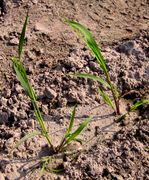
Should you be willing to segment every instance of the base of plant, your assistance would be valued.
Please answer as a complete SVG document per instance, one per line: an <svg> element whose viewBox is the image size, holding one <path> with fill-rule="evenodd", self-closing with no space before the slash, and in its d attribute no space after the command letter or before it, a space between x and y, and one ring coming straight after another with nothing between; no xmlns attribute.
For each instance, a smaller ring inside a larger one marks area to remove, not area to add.
<svg viewBox="0 0 149 180"><path fill-rule="evenodd" d="M71 151L62 152L57 154L49 155L51 156L46 156L42 158L40 164L40 168L39 177L43 177L42 176L45 171L53 173L59 173L64 172L65 168L64 166L64 162L69 158L69 162L71 158L71 162L72 161L78 160L77 159L81 152L80 150L73 150L75 151L73 151L69 152Z"/></svg>

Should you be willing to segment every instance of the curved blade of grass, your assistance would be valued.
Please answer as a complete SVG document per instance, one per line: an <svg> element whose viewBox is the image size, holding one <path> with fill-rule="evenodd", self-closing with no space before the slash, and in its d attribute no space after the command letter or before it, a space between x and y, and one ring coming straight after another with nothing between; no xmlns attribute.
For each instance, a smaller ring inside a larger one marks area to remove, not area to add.
<svg viewBox="0 0 149 180"><path fill-rule="evenodd" d="M35 100L36 98L33 88L30 86L27 76L26 72L22 64L20 63L18 58L13 57L12 60L15 71L17 75L17 77L21 84L24 89L32 100Z"/></svg>
<svg viewBox="0 0 149 180"><path fill-rule="evenodd" d="M60 173L64 172L64 168L59 168L61 169L52 169L51 171L54 173Z"/></svg>
<svg viewBox="0 0 149 180"><path fill-rule="evenodd" d="M43 175L45 171L46 166L51 162L52 162L52 157L50 156L46 157L44 157L41 167L37 180L40 180Z"/></svg>
<svg viewBox="0 0 149 180"><path fill-rule="evenodd" d="M104 93L99 87L98 90L98 91L104 100L106 104L108 104L113 110L114 108L114 106L112 101L109 96Z"/></svg>
<svg viewBox="0 0 149 180"><path fill-rule="evenodd" d="M137 101L134 105L131 106L130 110L131 112L134 111L140 106L144 104L149 104L149 100L139 100L141 101Z"/></svg>
<svg viewBox="0 0 149 180"><path fill-rule="evenodd" d="M95 75L83 73L74 73L76 74L72 74L77 77L78 77L91 79L95 81L97 81L106 87L108 87L110 90L111 87L110 86L106 81L99 77Z"/></svg>
<svg viewBox="0 0 149 180"><path fill-rule="evenodd" d="M21 34L19 41L18 51L19 59L21 59L21 56L24 43L25 39L25 34L28 20L29 18L27 13L26 19L23 26Z"/></svg>
<svg viewBox="0 0 149 180"><path fill-rule="evenodd" d="M13 147L12 151L17 148L19 147L17 146L19 146L24 142L27 140L32 138L36 136L37 135L42 135L42 133L38 131L34 131L26 135Z"/></svg>
<svg viewBox="0 0 149 180"><path fill-rule="evenodd" d="M65 135L65 139L66 138L70 135L74 122L76 111L76 107L78 106L75 105L72 112L70 120L70 122L69 126Z"/></svg>
<svg viewBox="0 0 149 180"><path fill-rule="evenodd" d="M85 140L79 138L75 138L74 141L78 142L82 145L84 141L85 143Z"/></svg>
<svg viewBox="0 0 149 180"><path fill-rule="evenodd" d="M36 102L36 96L33 89L28 80L28 78L25 70L22 64L21 63L18 59L19 58L12 58L13 65L16 73L17 75L17 77L21 84L24 89L27 93L30 98L34 108L34 112L38 121L43 132L50 145L52 146L51 141L48 134L47 130L45 126L44 121L41 115L40 111Z"/></svg>
<svg viewBox="0 0 149 180"><path fill-rule="evenodd" d="M103 70L103 71L107 73L108 71L105 61L101 53L95 40L89 30L85 27L77 22L67 19L65 19L65 22L71 27L72 27L77 34L84 42L95 56L97 60L97 61Z"/></svg>
<svg viewBox="0 0 149 180"><path fill-rule="evenodd" d="M81 124L76 131L71 134L67 140L65 144L68 144L72 141L76 139L76 138L88 124L92 119L91 115L89 118L88 118L82 123Z"/></svg>

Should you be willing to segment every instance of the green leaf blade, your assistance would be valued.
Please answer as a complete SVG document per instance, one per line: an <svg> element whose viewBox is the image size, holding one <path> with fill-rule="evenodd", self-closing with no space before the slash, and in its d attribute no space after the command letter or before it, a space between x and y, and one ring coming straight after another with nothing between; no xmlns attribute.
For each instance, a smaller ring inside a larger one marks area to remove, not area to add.
<svg viewBox="0 0 149 180"><path fill-rule="evenodd" d="M25 41L25 37L26 29L29 17L27 13L27 15L22 29L21 36L20 36L18 50L19 60L21 59L22 49L23 51L23 46Z"/></svg>
<svg viewBox="0 0 149 180"><path fill-rule="evenodd" d="M104 93L99 87L98 90L98 91L104 100L106 104L108 104L113 110L114 108L114 106L112 101L109 96Z"/></svg>
<svg viewBox="0 0 149 180"><path fill-rule="evenodd" d="M76 73L72 75L74 76L83 78L87 78L92 80L97 81L106 87L108 87L110 89L111 88L109 84L103 79L95 75L84 73Z"/></svg>
<svg viewBox="0 0 149 180"><path fill-rule="evenodd" d="M134 111L140 106L144 104L149 104L149 100L139 100L141 101L137 101L134 105L131 106L130 110L131 112Z"/></svg>
<svg viewBox="0 0 149 180"><path fill-rule="evenodd" d="M76 139L76 138L83 130L92 119L91 115L89 118L88 118L82 123L81 124L76 131L72 133L66 142L66 144L68 144L72 141Z"/></svg>
<svg viewBox="0 0 149 180"><path fill-rule="evenodd" d="M37 135L41 135L41 132L39 131L34 131L26 135L17 143L16 144L13 148L12 151L17 148L19 147L17 146L19 146L24 142L27 140L32 138L36 136Z"/></svg>
<svg viewBox="0 0 149 180"><path fill-rule="evenodd" d="M13 66L16 73L17 77L21 84L24 89L32 100L35 100L36 98L35 94L33 89L29 83L26 72L23 66L19 61L18 58L14 58L16 57L12 58Z"/></svg>
<svg viewBox="0 0 149 180"><path fill-rule="evenodd" d="M76 107L78 106L75 105L72 112L70 120L69 126L65 135L65 138L67 138L71 132L74 122L76 111Z"/></svg>
<svg viewBox="0 0 149 180"><path fill-rule="evenodd" d="M98 63L106 74L108 71L105 60L104 59L101 53L95 40L89 30L85 27L77 22L69 20L70 19L65 19L65 22L71 27L72 27L77 34L84 42L88 47L94 55L96 58Z"/></svg>

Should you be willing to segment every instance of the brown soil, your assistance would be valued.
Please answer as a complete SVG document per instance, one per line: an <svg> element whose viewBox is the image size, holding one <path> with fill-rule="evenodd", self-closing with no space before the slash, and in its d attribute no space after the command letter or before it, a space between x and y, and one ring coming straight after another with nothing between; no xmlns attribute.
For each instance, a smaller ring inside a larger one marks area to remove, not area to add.
<svg viewBox="0 0 149 180"><path fill-rule="evenodd" d="M49 149L44 138L37 136L21 145L11 154L12 147L19 139L32 130L39 128L33 113L31 103L21 87L14 74L10 60L13 55L16 55L19 35L27 12L29 10L30 19L27 31L26 43L24 49L24 54L22 59L25 66L31 82L37 94L40 108L49 131L52 135L54 144L57 145L67 128L73 105L77 103L78 105L75 123L75 128L89 115L93 115L93 120L84 132L81 137L86 141L85 145L74 144L70 147L69 152L82 148L77 159L72 160L72 156L66 155L65 158L56 159L47 166L47 170L40 179L71 179L101 179L130 180L137 179L144 180L149 179L149 161L148 157L149 137L148 121L149 117L149 107L146 105L140 108L137 112L133 113L126 117L125 121L118 123L114 122L117 118L109 107L103 103L102 99L97 92L98 83L83 79L78 79L67 75L73 72L85 72L94 74L103 75L96 62L84 45L77 39L69 27L62 22L62 18L66 17L74 19L88 26L102 47L101 49L109 68L112 81L117 85L121 93L125 93L131 89L135 91L124 97L121 102L121 108L124 113L129 105L139 99L149 99L149 30L147 29L149 24L149 1L128 1L116 0L99 1L95 0L87 1L80 1L64 0L60 1L46 0L32 0L30 1L24 0L3 1L0 5L2 12L0 19L0 180L35 179L39 178L40 161L41 157L49 155ZM65 171L57 174L50 172L50 167L61 165ZM6 7L2 8L5 3L6 2Z"/></svg>

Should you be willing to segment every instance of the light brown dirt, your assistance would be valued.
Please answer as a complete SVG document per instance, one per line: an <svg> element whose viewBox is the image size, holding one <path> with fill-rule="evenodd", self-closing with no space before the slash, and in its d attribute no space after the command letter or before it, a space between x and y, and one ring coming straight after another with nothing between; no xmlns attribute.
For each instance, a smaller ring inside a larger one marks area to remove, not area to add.
<svg viewBox="0 0 149 180"><path fill-rule="evenodd" d="M12 153L11 152L13 146L19 139L29 132L39 128L37 121L35 119L29 99L21 87L14 74L10 60L12 56L17 54L17 50L18 40L27 11L29 10L30 21L27 29L26 40L22 61L26 68L30 81L34 88L37 95L40 109L49 131L52 135L54 145L58 144L67 128L73 105L78 104L74 130L88 115L93 115L93 120L80 137L86 141L85 145L75 144L70 147L71 151L82 148L80 154L76 160L72 161L72 156L53 160L54 162L49 164L44 174L40 179L51 180L66 179L96 179L111 179L120 180L149 179L148 169L149 165L148 154L149 140L148 132L149 106L145 105L135 112L127 116L125 120L120 123L114 122L117 118L112 110L105 104L100 96L97 92L98 83L90 80L78 79L67 74L74 72L85 72L102 76L103 74L96 62L84 45L77 39L69 27L63 23L63 17L72 18L86 25L93 33L97 41L102 46L101 50L107 63L112 81L119 89L121 93L125 93L131 89L136 90L126 96L121 102L121 109L124 113L132 103L142 98L149 99L149 32L148 28L149 22L149 1L125 1L105 0L78 1L64 0L60 1L46 0L32 0L30 1L24 0L5 1L7 6L7 13L0 17L0 116L0 180L35 179L39 179L39 174L41 157L48 155L50 151L44 138L37 136L21 145ZM63 166L65 171L59 174L49 172L51 167L56 166L54 164Z"/></svg>

